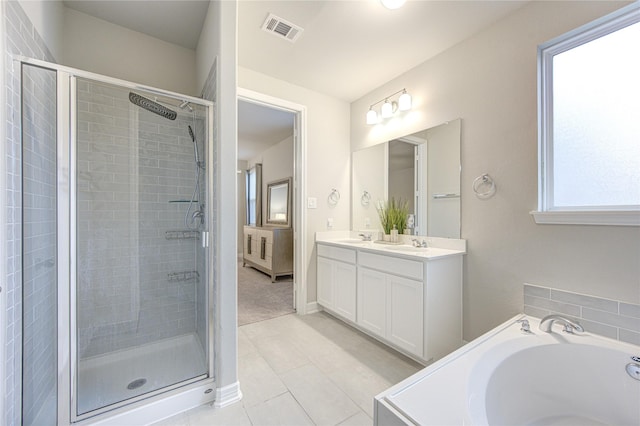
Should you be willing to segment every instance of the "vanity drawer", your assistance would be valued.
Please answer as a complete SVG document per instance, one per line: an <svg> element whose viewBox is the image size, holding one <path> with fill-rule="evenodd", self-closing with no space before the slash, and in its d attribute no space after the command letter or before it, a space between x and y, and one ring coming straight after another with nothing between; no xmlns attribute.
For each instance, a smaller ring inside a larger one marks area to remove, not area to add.
<svg viewBox="0 0 640 426"><path fill-rule="evenodd" d="M352 249L336 247L331 245L317 244L317 252L318 256L320 256L344 262L355 264L356 262L356 251Z"/></svg>
<svg viewBox="0 0 640 426"><path fill-rule="evenodd" d="M384 255L375 254L367 252L360 252L358 265L395 275L399 275L417 280L423 280L423 262Z"/></svg>

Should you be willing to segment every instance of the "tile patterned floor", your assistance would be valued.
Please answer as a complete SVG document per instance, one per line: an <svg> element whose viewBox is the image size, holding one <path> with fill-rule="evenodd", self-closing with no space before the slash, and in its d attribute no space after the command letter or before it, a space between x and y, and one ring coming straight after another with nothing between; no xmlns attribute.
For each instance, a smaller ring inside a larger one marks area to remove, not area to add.
<svg viewBox="0 0 640 426"><path fill-rule="evenodd" d="M222 409L203 406L178 415L156 424L155 426L247 425L257 426L278 425L371 425L373 421L373 396L421 369L420 365L324 313L302 316L292 314L239 327L239 374L243 401Z"/></svg>

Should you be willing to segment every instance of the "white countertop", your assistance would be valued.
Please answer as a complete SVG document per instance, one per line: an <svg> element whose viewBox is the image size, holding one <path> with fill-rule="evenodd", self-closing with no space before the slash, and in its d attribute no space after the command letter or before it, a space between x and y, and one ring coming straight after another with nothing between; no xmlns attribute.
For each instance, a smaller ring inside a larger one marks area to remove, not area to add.
<svg viewBox="0 0 640 426"><path fill-rule="evenodd" d="M427 260L436 259L449 256L457 256L466 254L466 241L464 240L424 237L406 236L401 236L402 244L391 244L383 242L371 241L363 241L361 237L353 237L349 231L337 231L333 232L324 232L316 234L316 242L326 244L350 248L370 252L420 260ZM426 240L428 244L427 248L419 247L414 247L411 243L411 238L417 238L419 241Z"/></svg>

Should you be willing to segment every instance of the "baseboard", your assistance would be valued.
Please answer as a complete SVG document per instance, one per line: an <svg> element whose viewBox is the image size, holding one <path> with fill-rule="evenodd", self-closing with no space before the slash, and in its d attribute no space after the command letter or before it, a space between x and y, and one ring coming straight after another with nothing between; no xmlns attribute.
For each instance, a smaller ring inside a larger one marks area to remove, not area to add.
<svg viewBox="0 0 640 426"><path fill-rule="evenodd" d="M305 314L310 314L318 312L322 310L318 304L317 302L308 302L306 306Z"/></svg>
<svg viewBox="0 0 640 426"><path fill-rule="evenodd" d="M234 383L221 388L216 388L216 396L214 404L215 408L222 408L238 402L242 399L242 393L240 389L239 382Z"/></svg>

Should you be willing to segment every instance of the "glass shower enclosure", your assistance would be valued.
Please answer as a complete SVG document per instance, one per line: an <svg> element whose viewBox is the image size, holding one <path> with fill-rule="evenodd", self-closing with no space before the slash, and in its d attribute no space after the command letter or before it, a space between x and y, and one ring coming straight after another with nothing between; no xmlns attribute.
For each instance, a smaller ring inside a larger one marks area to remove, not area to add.
<svg viewBox="0 0 640 426"><path fill-rule="evenodd" d="M42 349L48 356L30 356L26 345L23 361L23 424L38 424L45 418L60 419L60 411L69 422L78 421L205 381L213 383L212 324L212 286L209 238L211 172L210 167L213 107L210 102L35 61L22 64L23 108L23 188L28 191L23 208L25 215L45 225L23 227L24 262L46 272L40 280L44 295L36 299L24 293L23 304L30 321L24 321L25 342ZM45 401L39 379L47 371L48 387L56 389L56 377L69 377L69 383L57 383L57 404ZM47 296L52 309L38 310ZM42 345L43 334L56 336ZM52 417L40 413L54 409ZM42 126L49 132L37 133Z"/></svg>

